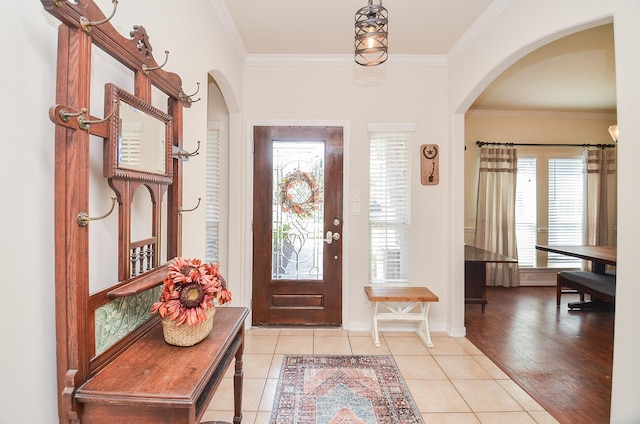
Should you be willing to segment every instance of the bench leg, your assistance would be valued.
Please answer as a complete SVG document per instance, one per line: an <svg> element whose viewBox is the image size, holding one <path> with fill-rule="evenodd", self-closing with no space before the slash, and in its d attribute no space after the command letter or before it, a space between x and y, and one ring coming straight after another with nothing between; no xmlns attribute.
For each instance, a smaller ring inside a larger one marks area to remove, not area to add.
<svg viewBox="0 0 640 424"><path fill-rule="evenodd" d="M378 302L374 300L372 307L372 324L371 333L375 347L381 347L381 344L379 339L378 328Z"/></svg>
<svg viewBox="0 0 640 424"><path fill-rule="evenodd" d="M423 343L428 347L434 347L434 344L431 339L428 320L428 314L430 307L430 302L424 302L420 303L421 313L423 317L421 322L417 331L418 336L422 339Z"/></svg>
<svg viewBox="0 0 640 424"><path fill-rule="evenodd" d="M560 282L560 281L557 282L557 286L556 301L557 307L560 307L561 303L561 296L563 292L562 288L563 286ZM577 292L579 293L580 297L580 303L584 303L585 301L585 296L584 292ZM578 291L570 290L569 289L568 293L574 293Z"/></svg>

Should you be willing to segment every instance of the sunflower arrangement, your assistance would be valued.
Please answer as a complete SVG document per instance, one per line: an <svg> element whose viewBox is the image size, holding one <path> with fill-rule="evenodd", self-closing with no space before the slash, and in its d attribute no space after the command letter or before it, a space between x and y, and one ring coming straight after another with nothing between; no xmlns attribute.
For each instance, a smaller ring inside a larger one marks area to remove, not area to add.
<svg viewBox="0 0 640 424"><path fill-rule="evenodd" d="M282 181L279 198L281 206L281 210L286 213L289 212L304 218L311 217L321 201L321 193L314 175L296 168L292 171L286 174Z"/></svg>
<svg viewBox="0 0 640 424"><path fill-rule="evenodd" d="M169 264L167 276L164 280L164 287L160 296L160 300L152 305L151 313L158 313L161 317L166 318L178 325L185 324L189 326L195 326L207 320L207 310L214 308L214 301L217 297L219 305L231 302L231 294L224 279L220 273L218 264L204 263L197 259L176 258Z"/></svg>

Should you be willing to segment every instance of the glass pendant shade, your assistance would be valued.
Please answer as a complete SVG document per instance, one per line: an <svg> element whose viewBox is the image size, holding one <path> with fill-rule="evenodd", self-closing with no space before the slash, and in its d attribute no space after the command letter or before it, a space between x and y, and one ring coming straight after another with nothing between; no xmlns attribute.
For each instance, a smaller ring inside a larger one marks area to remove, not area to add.
<svg viewBox="0 0 640 424"><path fill-rule="evenodd" d="M609 126L608 130L613 140L617 143L619 135L618 124Z"/></svg>
<svg viewBox="0 0 640 424"><path fill-rule="evenodd" d="M368 0L368 5L358 10L355 16L355 62L363 66L374 66L384 63L388 57L387 47L388 41L388 33L387 29L388 21L388 12L382 5L382 0L379 0L378 4L373 4L373 0Z"/></svg>

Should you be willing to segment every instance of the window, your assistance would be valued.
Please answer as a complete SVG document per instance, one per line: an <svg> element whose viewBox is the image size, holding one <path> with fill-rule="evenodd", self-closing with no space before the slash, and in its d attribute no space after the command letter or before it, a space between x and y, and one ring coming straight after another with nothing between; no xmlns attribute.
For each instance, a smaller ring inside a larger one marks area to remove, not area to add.
<svg viewBox="0 0 640 424"><path fill-rule="evenodd" d="M371 283L408 283L408 256L410 213L410 157L409 153L410 141L408 132L371 132L370 138L369 234L369 279Z"/></svg>
<svg viewBox="0 0 640 424"><path fill-rule="evenodd" d="M518 261L520 267L536 267L536 252L535 248L537 233L537 207L536 158L518 158L517 167L516 200L516 233Z"/></svg>
<svg viewBox="0 0 640 424"><path fill-rule="evenodd" d="M220 153L219 128L216 122L210 122L207 131L206 164L206 225L205 248L205 262L219 262L219 244L220 208Z"/></svg>
<svg viewBox="0 0 640 424"><path fill-rule="evenodd" d="M584 167L583 159L569 158L552 159L549 160L548 219L548 245L583 245L583 223ZM579 267L581 263L580 259L558 254L548 254L548 267Z"/></svg>
<svg viewBox="0 0 640 424"><path fill-rule="evenodd" d="M523 154L518 159L518 171L516 193L516 231L519 267L580 268L581 260L568 256L549 253L546 262L538 263L538 253L535 248L535 244L562 245L583 245L583 206L585 177L584 170L584 161L582 157L554 157L545 152L530 158Z"/></svg>

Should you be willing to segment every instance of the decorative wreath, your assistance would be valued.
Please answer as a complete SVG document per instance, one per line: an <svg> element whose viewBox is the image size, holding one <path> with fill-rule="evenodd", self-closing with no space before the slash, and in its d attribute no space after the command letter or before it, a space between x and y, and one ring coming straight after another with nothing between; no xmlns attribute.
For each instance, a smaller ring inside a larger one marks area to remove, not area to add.
<svg viewBox="0 0 640 424"><path fill-rule="evenodd" d="M321 200L320 191L314 175L296 168L292 171L286 174L282 181L279 199L281 206L281 210L286 213L289 212L305 218L310 217L317 208Z"/></svg>

